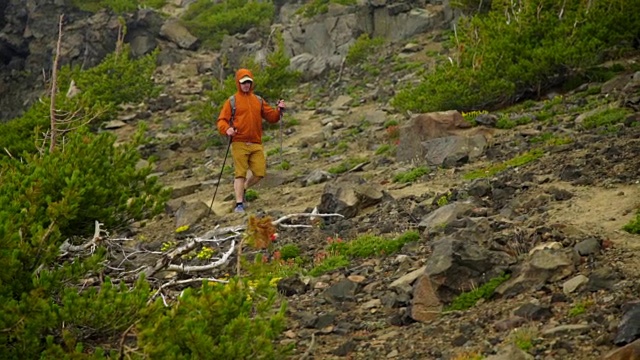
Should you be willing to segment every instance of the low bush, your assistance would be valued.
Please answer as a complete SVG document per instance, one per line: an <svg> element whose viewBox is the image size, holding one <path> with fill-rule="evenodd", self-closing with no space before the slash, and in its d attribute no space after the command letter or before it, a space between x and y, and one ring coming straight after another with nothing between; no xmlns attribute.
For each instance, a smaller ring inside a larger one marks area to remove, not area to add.
<svg viewBox="0 0 640 360"><path fill-rule="evenodd" d="M626 108L610 108L596 113L584 119L583 126L586 129L600 128L601 127L607 130L611 130L615 124L623 122L625 118L631 111Z"/></svg>
<svg viewBox="0 0 640 360"><path fill-rule="evenodd" d="M245 0L228 0L219 2L207 0L198 0L187 8L187 11L182 15L181 20L190 32L202 41L203 46L213 49L219 49L224 35L232 35L238 33L243 33L254 27L260 27L266 30L273 20L275 12L275 8L273 3L268 1L260 2Z"/></svg>
<svg viewBox="0 0 640 360"><path fill-rule="evenodd" d="M523 154L517 156L509 160L491 166L487 168L480 169L472 171L464 175L463 178L467 180L471 180L475 179L480 178L490 177L509 168L522 166L536 160L544 155L544 150L540 149L535 149L530 151Z"/></svg>
<svg viewBox="0 0 640 360"><path fill-rule="evenodd" d="M367 162L367 160L368 159L356 157L358 158L349 158L343 161L338 165L332 167L328 169L328 172L332 174L340 174L346 172L350 170L359 164Z"/></svg>
<svg viewBox="0 0 640 360"><path fill-rule="evenodd" d="M361 236L351 241L345 242L332 242L329 246L329 251L352 258L366 258L371 256L390 255L399 251L407 243L417 241L421 238L417 231L409 231L393 239L386 239L382 237L371 235L370 234Z"/></svg>
<svg viewBox="0 0 640 360"><path fill-rule="evenodd" d="M136 59L129 58L129 49L126 45L120 55L110 54L98 66L83 71L78 67L64 67L60 69L58 80L59 95L55 98L60 120L69 114L75 114L75 121L70 124L60 124L60 130L76 127L80 124L88 122L94 126L98 125L101 121L110 120L115 113L116 106L121 103L132 102L137 102L156 96L160 90L153 82L152 75L156 67L156 53ZM15 157L22 156L24 152L36 153L36 146L42 145L41 134L50 129L50 98L46 97L41 102L37 102L20 117L5 123L0 123L0 149L5 149ZM70 98L64 96L68 89L72 80L76 83L77 88L81 91L77 96ZM1 152L0 157L8 154Z"/></svg>
<svg viewBox="0 0 640 360"><path fill-rule="evenodd" d="M381 38L371 38L366 33L359 36L353 45L349 49L346 56L345 63L351 66L362 63L372 54L375 52L375 49L382 45L385 41Z"/></svg>
<svg viewBox="0 0 640 360"><path fill-rule="evenodd" d="M637 211L636 217L623 227L623 230L629 233L634 234L640 234L640 210Z"/></svg>
<svg viewBox="0 0 640 360"><path fill-rule="evenodd" d="M315 265L308 273L310 275L316 277L328 272L344 267L349 266L350 262L346 256L340 255L330 255L314 261Z"/></svg>
<svg viewBox="0 0 640 360"><path fill-rule="evenodd" d="M72 0L72 5L84 11L96 12L104 8L107 8L117 13L135 12L140 6L148 7L157 9L161 8L166 4L166 0Z"/></svg>
<svg viewBox="0 0 640 360"><path fill-rule="evenodd" d="M328 10L329 4L332 3L343 5L354 5L358 2L355 0L310 0L296 12L299 14L301 14L305 17L309 18L317 15L326 13Z"/></svg>
<svg viewBox="0 0 640 360"><path fill-rule="evenodd" d="M490 280L478 288L471 291L462 293L455 298L446 308L445 311L465 310L475 306L478 300L483 299L489 300L497 287L510 278L509 274L503 274Z"/></svg>
<svg viewBox="0 0 640 360"><path fill-rule="evenodd" d="M396 174L393 178L393 181L399 183L410 183L414 182L418 179L430 172L429 168L424 166L420 166L408 171Z"/></svg>
<svg viewBox="0 0 640 360"><path fill-rule="evenodd" d="M640 25L640 14L631 10L640 7L640 0L614 0L607 2L586 2L578 0L557 1L544 0L536 2L491 2L490 11L470 17L462 17L455 31L450 37L450 48L456 49L452 55L440 57L434 71L426 74L423 80L416 86L410 85L398 92L391 104L399 109L417 112L426 112L455 109L462 111L478 109L492 109L530 97L538 96L545 90L562 84L605 60L622 57L631 51Z"/></svg>
<svg viewBox="0 0 640 360"><path fill-rule="evenodd" d="M285 310L284 303L276 313L272 311L277 299L277 292L272 281L254 281L248 282L233 280L226 284L212 284L204 282L200 290L186 289L181 296L178 304L163 311L160 315L143 319L140 325L139 345L144 353L151 358L190 358L213 359L279 359L285 356L290 347L278 345L273 342L284 328Z"/></svg>

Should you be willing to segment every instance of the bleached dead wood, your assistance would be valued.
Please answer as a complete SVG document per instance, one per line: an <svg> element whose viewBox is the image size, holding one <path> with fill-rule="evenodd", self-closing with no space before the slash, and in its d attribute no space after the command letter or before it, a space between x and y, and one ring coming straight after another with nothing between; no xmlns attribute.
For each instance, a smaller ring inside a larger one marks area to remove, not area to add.
<svg viewBox="0 0 640 360"><path fill-rule="evenodd" d="M230 264L230 258L235 254L237 260L242 255L241 245L247 225L238 225L226 227L217 227L199 236L188 238L182 244L168 251L147 250L133 239L123 238L109 238L109 234L101 228L102 224L96 220L93 238L81 245L73 245L66 240L60 247L60 257L69 256L85 256L94 252L98 245L106 247L108 260L113 262L105 268L113 283L132 283L143 277L155 285L156 290L149 302L160 296L166 304L164 291L171 286L188 284L200 281L225 282L214 277L197 277L184 279L184 275L206 272ZM215 244L218 249L225 249L220 256L203 265L191 265L185 263L184 256L197 249L204 244ZM310 227L313 225L301 224L284 224L296 218L308 218L314 223L325 217L344 217L340 214L321 214L315 209L310 213L299 213L289 214L272 221L273 226L284 228L301 227ZM164 280L159 277L155 276L159 271L170 271L183 274L181 279ZM84 279L82 287L96 286L103 282L103 274ZM134 260L140 256L151 257L152 261L142 265Z"/></svg>
<svg viewBox="0 0 640 360"><path fill-rule="evenodd" d="M98 242L101 238L100 234L102 233L101 227L102 223L95 221L94 235L91 240L81 245L74 245L70 244L68 240L65 240L63 244L60 246L60 250L61 256L67 255L70 252L81 252L90 249L92 254Z"/></svg>
<svg viewBox="0 0 640 360"><path fill-rule="evenodd" d="M57 42L56 53L54 60L52 71L51 87L50 102L50 126L51 136L49 152L53 152L55 148L57 137L56 117L55 108L55 101L57 90L57 71L59 60L61 46L62 32L62 27L64 15L61 13L59 20L58 38Z"/></svg>
<svg viewBox="0 0 640 360"><path fill-rule="evenodd" d="M193 272L206 271L220 266L226 263L234 250L235 244L235 240L232 240L231 244L228 251L223 254L222 258L205 265L200 265L198 266L194 265L190 266L182 264L179 265L175 264L169 264L166 269L170 271L175 271L188 273Z"/></svg>

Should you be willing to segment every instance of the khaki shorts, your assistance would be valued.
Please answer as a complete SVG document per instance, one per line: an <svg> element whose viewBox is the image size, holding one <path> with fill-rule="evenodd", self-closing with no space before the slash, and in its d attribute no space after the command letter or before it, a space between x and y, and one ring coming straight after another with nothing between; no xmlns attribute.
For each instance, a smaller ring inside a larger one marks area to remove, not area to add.
<svg viewBox="0 0 640 360"><path fill-rule="evenodd" d="M242 142L232 142L231 147L231 152L234 163L234 169L235 177L246 178L247 171L250 170L254 176L260 177L264 177L266 173L266 160L263 145L261 144Z"/></svg>

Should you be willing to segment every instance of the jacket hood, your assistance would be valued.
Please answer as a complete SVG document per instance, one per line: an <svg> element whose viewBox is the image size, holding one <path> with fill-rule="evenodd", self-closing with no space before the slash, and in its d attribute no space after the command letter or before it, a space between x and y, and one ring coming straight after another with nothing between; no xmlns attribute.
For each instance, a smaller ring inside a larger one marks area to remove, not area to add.
<svg viewBox="0 0 640 360"><path fill-rule="evenodd" d="M238 70L237 71L235 77L236 85L238 92L242 92L240 85L240 79L246 76L248 76L253 79L254 79L254 77L252 73L249 69L242 68ZM255 86L255 81L253 81L251 86L251 90L252 92Z"/></svg>

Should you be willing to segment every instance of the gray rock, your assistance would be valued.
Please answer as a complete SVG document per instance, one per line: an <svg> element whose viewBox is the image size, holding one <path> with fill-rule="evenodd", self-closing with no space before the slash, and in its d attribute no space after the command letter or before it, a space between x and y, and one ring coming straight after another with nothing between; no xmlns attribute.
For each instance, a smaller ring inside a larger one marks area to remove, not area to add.
<svg viewBox="0 0 640 360"><path fill-rule="evenodd" d="M323 295L327 300L337 302L350 301L354 300L354 299L358 286L357 284L347 279L342 279L342 280L326 289L323 294Z"/></svg>
<svg viewBox="0 0 640 360"><path fill-rule="evenodd" d="M588 324L571 324L567 325L562 325L558 326L548 329L542 331L541 333L546 336L553 336L561 334L571 334L578 333L580 334L585 333L591 330L592 326Z"/></svg>
<svg viewBox="0 0 640 360"><path fill-rule="evenodd" d="M617 272L612 269L607 267L602 267L604 268L599 268L592 272L589 277L589 281L587 285L587 290L594 292L600 290L612 290L617 282L621 279L621 275Z"/></svg>
<svg viewBox="0 0 640 360"><path fill-rule="evenodd" d="M537 321L548 319L552 317L553 315L550 308L531 303L526 303L516 310L515 309L514 315L518 316L525 319Z"/></svg>
<svg viewBox="0 0 640 360"><path fill-rule="evenodd" d="M323 170L315 169L308 176L303 179L302 184L304 186L308 186L325 182L333 178L332 174Z"/></svg>
<svg viewBox="0 0 640 360"><path fill-rule="evenodd" d="M305 284L300 278L296 277L285 278L280 280L277 285L278 292L288 297L291 296L304 294L308 289L308 284Z"/></svg>
<svg viewBox="0 0 640 360"><path fill-rule="evenodd" d="M301 72L303 81L310 81L318 78L327 72L329 68L329 61L325 57L315 56L309 53L302 53L291 58L289 68L289 70Z"/></svg>
<svg viewBox="0 0 640 360"><path fill-rule="evenodd" d="M578 275L564 282L562 286L563 288L563 293L567 295L568 295L574 292L581 286L589 282L589 278L581 274Z"/></svg>
<svg viewBox="0 0 640 360"><path fill-rule="evenodd" d="M615 345L622 345L630 343L640 338L640 301L635 303L627 304L625 307L624 313L619 323L614 341Z"/></svg>
<svg viewBox="0 0 640 360"><path fill-rule="evenodd" d="M432 231L440 229L457 219L471 210L476 206L470 202L453 202L435 210L423 218L418 225L418 229L423 230Z"/></svg>
<svg viewBox="0 0 640 360"><path fill-rule="evenodd" d="M447 303L460 293L481 285L487 281L499 275L513 260L509 255L499 252L490 251L469 241L464 241L449 237L434 241L432 254L426 262L426 273L430 278L441 302Z"/></svg>
<svg viewBox="0 0 640 360"><path fill-rule="evenodd" d="M171 198L174 199L190 195L196 192L200 188L201 184L200 182L195 182L187 181L189 182L184 182L173 184L172 189Z"/></svg>
<svg viewBox="0 0 640 360"><path fill-rule="evenodd" d="M424 158L428 165L439 166L452 167L460 165L477 158L483 153L487 145L487 141L485 137L481 135L476 135L471 137L455 136L450 136L433 139L422 142Z"/></svg>
<svg viewBox="0 0 640 360"><path fill-rule="evenodd" d="M621 348L613 350L606 354L603 358L603 360L636 360L640 359L640 339L639 339Z"/></svg>
<svg viewBox="0 0 640 360"><path fill-rule="evenodd" d="M185 203L176 211L176 228L179 228L183 226L191 226L195 224L205 216L209 211L209 207L204 202L200 201L191 202Z"/></svg>
<svg viewBox="0 0 640 360"><path fill-rule="evenodd" d="M350 353L355 350L357 346L356 342L352 340L348 340L339 346L331 352L334 355L342 357L346 356Z"/></svg>
<svg viewBox="0 0 640 360"><path fill-rule="evenodd" d="M162 26L160 30L160 36L161 36L176 44L181 48L189 50L195 50L198 46L198 39L194 36L176 19L171 18L166 21Z"/></svg>
<svg viewBox="0 0 640 360"><path fill-rule="evenodd" d="M534 358L533 356L527 353L520 349L514 344L511 344L500 350L498 354L489 356L484 360L533 360Z"/></svg>
<svg viewBox="0 0 640 360"><path fill-rule="evenodd" d="M572 274L575 270L572 259L566 253L561 250L549 249L542 249L534 252L526 262L521 267L517 274L496 288L496 293L504 297L512 297L529 290L538 288L550 281L558 281Z"/></svg>
<svg viewBox="0 0 640 360"><path fill-rule="evenodd" d="M491 185L488 179L476 179L471 182L467 191L469 195L478 197L480 198L491 194Z"/></svg>
<svg viewBox="0 0 640 360"><path fill-rule="evenodd" d="M337 180L326 184L318 208L321 213L338 213L342 215L346 218L351 218L357 215L360 210L378 204L383 200L384 194L380 185L373 183L366 183L360 176L343 176Z"/></svg>
<svg viewBox="0 0 640 360"><path fill-rule="evenodd" d="M391 288L394 288L405 285L410 285L419 277L425 273L426 267L427 266L424 266L404 275L392 282L390 285Z"/></svg>
<svg viewBox="0 0 640 360"><path fill-rule="evenodd" d="M422 275L416 282L413 293L413 297L411 309L411 317L415 320L423 323L427 323L438 318L442 312L443 306L428 275Z"/></svg>
<svg viewBox="0 0 640 360"><path fill-rule="evenodd" d="M600 253L601 247L601 241L596 238L590 238L580 242L573 247L579 255L584 256L594 255Z"/></svg>

